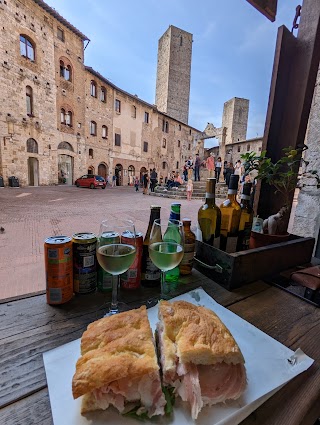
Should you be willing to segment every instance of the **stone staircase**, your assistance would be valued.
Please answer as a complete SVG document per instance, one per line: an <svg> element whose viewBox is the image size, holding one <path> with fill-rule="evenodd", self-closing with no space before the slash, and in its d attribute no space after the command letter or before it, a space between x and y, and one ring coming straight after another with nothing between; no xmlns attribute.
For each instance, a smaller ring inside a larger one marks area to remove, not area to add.
<svg viewBox="0 0 320 425"><path fill-rule="evenodd" d="M158 186L155 188L155 192L150 192L151 197L152 196L165 197L175 199L187 199L186 184L182 184L179 188L166 189L165 186ZM192 199L204 199L206 190L206 180L201 181L193 182L193 192ZM225 199L227 196L227 187L225 183L219 182L216 186L216 197Z"/></svg>

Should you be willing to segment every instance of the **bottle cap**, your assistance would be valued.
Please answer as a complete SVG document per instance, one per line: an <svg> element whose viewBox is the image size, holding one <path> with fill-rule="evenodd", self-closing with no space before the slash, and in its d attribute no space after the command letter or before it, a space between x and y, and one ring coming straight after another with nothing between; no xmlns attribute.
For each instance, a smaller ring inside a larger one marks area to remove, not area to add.
<svg viewBox="0 0 320 425"><path fill-rule="evenodd" d="M242 194L248 196L250 196L251 195L252 183L247 182L249 183L244 183L243 188Z"/></svg>
<svg viewBox="0 0 320 425"><path fill-rule="evenodd" d="M161 206L155 205L150 205L150 209L161 209Z"/></svg>
<svg viewBox="0 0 320 425"><path fill-rule="evenodd" d="M191 219L189 218L183 218L182 220L183 224L188 223L188 224L191 223Z"/></svg>
<svg viewBox="0 0 320 425"><path fill-rule="evenodd" d="M239 179L239 175L232 174L230 177L230 179L228 189L235 190L239 189L238 188Z"/></svg>

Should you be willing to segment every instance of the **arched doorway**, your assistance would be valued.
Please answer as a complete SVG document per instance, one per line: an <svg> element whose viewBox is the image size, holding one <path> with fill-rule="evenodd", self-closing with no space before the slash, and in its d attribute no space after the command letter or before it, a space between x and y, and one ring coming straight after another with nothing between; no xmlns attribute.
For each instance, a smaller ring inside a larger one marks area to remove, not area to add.
<svg viewBox="0 0 320 425"><path fill-rule="evenodd" d="M140 170L140 184L142 181L142 177L145 172L147 172L147 169L144 167L143 166Z"/></svg>
<svg viewBox="0 0 320 425"><path fill-rule="evenodd" d="M131 164L128 168L128 184L132 186L133 186L134 182L135 172L135 167L132 165Z"/></svg>
<svg viewBox="0 0 320 425"><path fill-rule="evenodd" d="M100 163L98 167L98 175L102 176L102 178L103 176L105 180L106 179L108 174L108 169L106 165L107 164L101 163Z"/></svg>
<svg viewBox="0 0 320 425"><path fill-rule="evenodd" d="M71 155L65 154L59 154L58 157L58 183L61 184L65 184L72 185L73 183L73 158ZM67 151L74 152L73 148L71 144L67 142L62 142L58 145L58 149L69 150Z"/></svg>
<svg viewBox="0 0 320 425"><path fill-rule="evenodd" d="M39 184L39 168L38 159L34 157L29 157L28 160L28 182L29 186L38 186Z"/></svg>
<svg viewBox="0 0 320 425"><path fill-rule="evenodd" d="M121 164L117 164L115 167L116 185L117 186L122 186L123 182L123 166Z"/></svg>
<svg viewBox="0 0 320 425"><path fill-rule="evenodd" d="M168 166L167 162L163 161L165 162L162 162L162 168L161 173L164 177L164 178L168 176Z"/></svg>
<svg viewBox="0 0 320 425"><path fill-rule="evenodd" d="M92 166L88 167L88 171L87 174L93 175L94 173L94 168L95 167Z"/></svg>

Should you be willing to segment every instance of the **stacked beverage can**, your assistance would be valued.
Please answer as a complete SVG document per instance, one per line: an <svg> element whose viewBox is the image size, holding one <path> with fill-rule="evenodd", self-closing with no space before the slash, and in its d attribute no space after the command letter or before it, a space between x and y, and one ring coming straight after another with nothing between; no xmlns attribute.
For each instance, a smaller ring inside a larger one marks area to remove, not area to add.
<svg viewBox="0 0 320 425"><path fill-rule="evenodd" d="M97 286L99 291L102 292L108 292L112 290L112 275L104 270L100 265L98 262L98 277ZM99 246L107 245L112 244L116 244L120 243L120 237L119 233L113 232L103 232L99 239Z"/></svg>
<svg viewBox="0 0 320 425"><path fill-rule="evenodd" d="M120 276L121 287L125 289L136 289L140 287L141 275L141 269L143 246L143 236L141 232L135 232L135 243L134 240L134 235L130 232L121 234L121 243L135 246L136 249L136 253L134 261L130 268Z"/></svg>
<svg viewBox="0 0 320 425"><path fill-rule="evenodd" d="M46 293L47 303L56 305L68 302L73 297L73 262L72 241L70 237L66 236L53 236L46 239L44 245L46 280Z"/></svg>
<svg viewBox="0 0 320 425"><path fill-rule="evenodd" d="M77 233L72 236L73 246L73 272L74 292L77 294L87 294L95 291L97 286L97 265L96 252L97 238L95 234L87 232L89 233Z"/></svg>

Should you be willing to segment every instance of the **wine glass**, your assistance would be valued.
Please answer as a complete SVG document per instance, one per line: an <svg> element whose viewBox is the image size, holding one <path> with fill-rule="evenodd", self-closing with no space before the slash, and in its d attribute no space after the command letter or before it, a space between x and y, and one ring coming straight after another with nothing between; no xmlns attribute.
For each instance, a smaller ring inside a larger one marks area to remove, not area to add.
<svg viewBox="0 0 320 425"><path fill-rule="evenodd" d="M167 222L160 219L156 219L153 224L150 236L149 250L149 254L152 261L161 271L161 290L160 299L169 299L173 288L172 288L170 283L165 281L165 272L174 268L180 263L183 257L184 249L184 244L183 225L181 221L173 219L171 219Z"/></svg>
<svg viewBox="0 0 320 425"><path fill-rule="evenodd" d="M110 219L101 222L97 245L97 259L102 269L112 275L112 296L111 303L106 303L108 311L104 316L109 316L128 309L125 303L118 303L118 290L120 279L120 275L129 269L135 259L136 251L136 236L134 223L130 220Z"/></svg>

